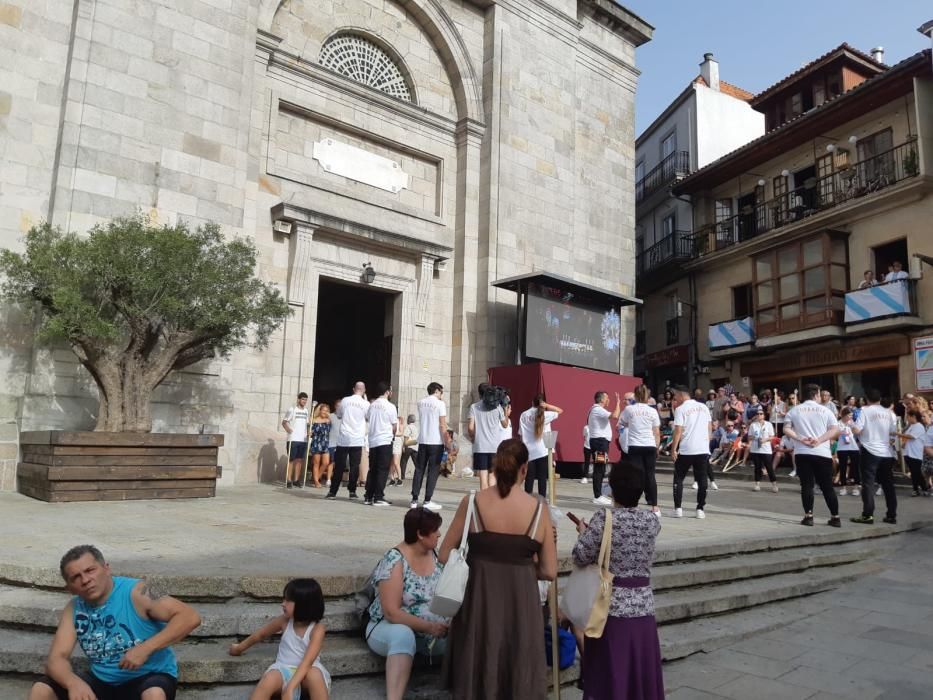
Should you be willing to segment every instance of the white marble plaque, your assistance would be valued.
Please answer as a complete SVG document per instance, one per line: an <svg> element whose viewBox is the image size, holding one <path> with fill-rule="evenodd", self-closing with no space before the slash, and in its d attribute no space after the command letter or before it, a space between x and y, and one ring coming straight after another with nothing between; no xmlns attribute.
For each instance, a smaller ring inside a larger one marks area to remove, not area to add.
<svg viewBox="0 0 933 700"><path fill-rule="evenodd" d="M322 141L314 142L313 158L319 161L325 171L384 190L395 193L408 188L410 184L410 176L403 171L399 163L357 147L342 143L325 137Z"/></svg>

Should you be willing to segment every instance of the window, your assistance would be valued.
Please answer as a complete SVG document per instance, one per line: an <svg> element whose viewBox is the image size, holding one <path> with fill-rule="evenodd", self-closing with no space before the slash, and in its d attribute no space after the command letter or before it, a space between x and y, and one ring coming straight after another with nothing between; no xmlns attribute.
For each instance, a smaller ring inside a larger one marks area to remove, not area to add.
<svg viewBox="0 0 933 700"><path fill-rule="evenodd" d="M773 196L775 204L772 212L775 222L775 227L781 226L788 219L788 205L787 196L788 184L787 177L783 176L773 177Z"/></svg>
<svg viewBox="0 0 933 700"><path fill-rule="evenodd" d="M821 77L813 86L813 100L814 106L821 106L826 100L825 85Z"/></svg>
<svg viewBox="0 0 933 700"><path fill-rule="evenodd" d="M791 106L790 111L791 116L794 117L798 116L803 113L803 102L801 93L795 93L790 99Z"/></svg>
<svg viewBox="0 0 933 700"><path fill-rule="evenodd" d="M750 284L737 286L732 288L733 300L733 318L740 319L746 318L752 314L752 288Z"/></svg>
<svg viewBox="0 0 933 700"><path fill-rule="evenodd" d="M672 213L664 218L662 221L662 238L665 238L669 236L673 235L676 228L675 223L676 223L675 214Z"/></svg>
<svg viewBox="0 0 933 700"><path fill-rule="evenodd" d="M667 319L666 326L666 342L668 346L679 344L679 335L680 319L677 318Z"/></svg>
<svg viewBox="0 0 933 700"><path fill-rule="evenodd" d="M676 132L670 132L661 142L661 151L660 155L662 160L674 153L676 149Z"/></svg>
<svg viewBox="0 0 933 700"><path fill-rule="evenodd" d="M678 314L678 296L676 292L668 294L666 298L666 303L667 319L676 319Z"/></svg>
<svg viewBox="0 0 933 700"><path fill-rule="evenodd" d="M841 323L848 277L848 257L846 239L825 233L758 255L754 260L754 273L756 329L761 336L772 335L810 328Z"/></svg>
<svg viewBox="0 0 933 700"><path fill-rule="evenodd" d="M736 242L734 235L734 221L732 218L732 199L717 199L715 203L716 238L718 243L729 244Z"/></svg>
<svg viewBox="0 0 933 700"><path fill-rule="evenodd" d="M325 43L321 50L319 61L322 66L370 87L407 102L413 102L411 88L397 65L385 50L365 38L356 35L344 34L332 38Z"/></svg>
<svg viewBox="0 0 933 700"><path fill-rule="evenodd" d="M858 140L857 145L858 175L863 186L875 183L883 185L893 182L895 177L893 152L893 136L892 129L888 128Z"/></svg>
<svg viewBox="0 0 933 700"><path fill-rule="evenodd" d="M828 88L828 94L829 98L835 97L842 93L842 80L841 73L835 73L827 76L826 80Z"/></svg>
<svg viewBox="0 0 933 700"><path fill-rule="evenodd" d="M833 154L828 154L817 159L816 164L816 171L818 187L819 204L824 205L832 203L833 199L835 181L833 177Z"/></svg>
<svg viewBox="0 0 933 700"><path fill-rule="evenodd" d="M645 163L643 159L636 163L635 170L635 179L636 183L637 183L644 179L645 173Z"/></svg>

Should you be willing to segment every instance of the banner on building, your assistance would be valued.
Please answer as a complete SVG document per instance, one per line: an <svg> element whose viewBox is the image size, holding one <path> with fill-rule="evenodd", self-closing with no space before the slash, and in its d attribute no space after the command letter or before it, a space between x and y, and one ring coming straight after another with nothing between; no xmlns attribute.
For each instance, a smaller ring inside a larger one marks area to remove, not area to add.
<svg viewBox="0 0 933 700"><path fill-rule="evenodd" d="M725 348L754 343L755 338L753 327L753 320L750 316L743 319L739 319L710 325L708 341L710 349Z"/></svg>
<svg viewBox="0 0 933 700"><path fill-rule="evenodd" d="M910 312L909 288L906 283L896 282L888 284L869 287L861 290L850 292L845 295L845 323L856 323Z"/></svg>

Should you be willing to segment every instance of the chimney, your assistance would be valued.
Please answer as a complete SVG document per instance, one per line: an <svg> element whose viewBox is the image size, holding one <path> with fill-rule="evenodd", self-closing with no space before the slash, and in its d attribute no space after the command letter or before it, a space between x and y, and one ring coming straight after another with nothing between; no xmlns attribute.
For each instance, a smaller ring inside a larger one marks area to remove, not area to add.
<svg viewBox="0 0 933 700"><path fill-rule="evenodd" d="M879 63L884 63L884 47L879 46L871 49L871 55L874 60Z"/></svg>
<svg viewBox="0 0 933 700"><path fill-rule="evenodd" d="M700 65L700 72L701 76L709 87L714 90L720 91L719 66L712 53L704 53L704 60Z"/></svg>

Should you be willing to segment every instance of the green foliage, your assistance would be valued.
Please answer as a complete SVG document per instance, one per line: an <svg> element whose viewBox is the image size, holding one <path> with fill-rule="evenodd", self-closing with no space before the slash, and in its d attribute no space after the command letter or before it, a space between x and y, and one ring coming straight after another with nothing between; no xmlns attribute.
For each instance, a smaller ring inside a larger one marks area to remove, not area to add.
<svg viewBox="0 0 933 700"><path fill-rule="evenodd" d="M192 231L187 224L153 226L140 215L96 226L85 237L63 232L47 223L32 228L25 236L25 253L0 252L0 270L5 276L1 292L10 300L26 303L38 301L44 312L40 316L39 339L46 342L63 341L109 353L132 347L147 357L158 347L180 355L171 365L176 369L216 354L224 357L236 348L248 345L264 348L272 332L283 323L290 310L276 287L255 278L256 250L247 240L225 240L216 224L205 224Z"/></svg>

